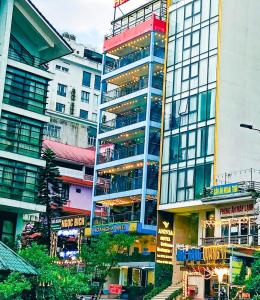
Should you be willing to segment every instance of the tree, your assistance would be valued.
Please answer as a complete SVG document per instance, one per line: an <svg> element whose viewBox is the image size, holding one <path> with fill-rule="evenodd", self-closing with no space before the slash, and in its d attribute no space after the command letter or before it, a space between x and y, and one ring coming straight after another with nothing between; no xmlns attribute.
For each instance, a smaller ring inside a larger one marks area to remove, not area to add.
<svg viewBox="0 0 260 300"><path fill-rule="evenodd" d="M31 284L29 280L24 276L17 272L12 272L14 273L9 274L6 280L5 280L1 283L0 284L0 299L13 299L18 300L22 299L21 297L24 291L27 291L31 290Z"/></svg>
<svg viewBox="0 0 260 300"><path fill-rule="evenodd" d="M250 277L248 281L246 281L246 289L250 294L250 295L255 297L251 299L260 299L260 254L258 251L255 256L255 261L252 266L252 272Z"/></svg>
<svg viewBox="0 0 260 300"><path fill-rule="evenodd" d="M46 166L40 169L39 180L39 190L37 202L41 204L46 206L46 213L42 214L41 221L36 228L39 233L40 230L42 237L42 243L47 244L50 251L51 224L51 219L59 214L62 207L66 202L66 200L62 198L61 187L62 182L59 177L60 177L59 169L55 164L55 153L50 149L48 148L43 151L42 159L46 162Z"/></svg>
<svg viewBox="0 0 260 300"><path fill-rule="evenodd" d="M134 235L121 234L117 234L113 235L108 233L104 233L96 237L93 237L88 245L83 245L82 248L81 255L82 259L85 264L86 268L86 273L90 275L93 281L99 281L99 286L98 299L100 299L101 293L105 282L107 278L111 273L112 268L118 265L120 258L120 254L124 254L128 248L133 244L136 238Z"/></svg>
<svg viewBox="0 0 260 300"><path fill-rule="evenodd" d="M76 295L81 294L86 294L89 290L89 279L86 274L82 273L78 273L76 269L72 267L68 268L61 266L56 263L56 258L48 257L48 252L46 246L33 243L30 247L25 248L21 250L19 254L27 261L37 269L39 274L38 278L31 278L30 281L34 291L36 295L36 299L59 299L70 300L75 299Z"/></svg>

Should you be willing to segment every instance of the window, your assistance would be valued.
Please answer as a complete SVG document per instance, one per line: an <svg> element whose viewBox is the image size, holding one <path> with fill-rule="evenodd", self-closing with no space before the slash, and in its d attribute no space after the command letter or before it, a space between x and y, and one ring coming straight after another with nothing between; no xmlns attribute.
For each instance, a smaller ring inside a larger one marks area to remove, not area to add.
<svg viewBox="0 0 260 300"><path fill-rule="evenodd" d="M59 70L61 69L61 66L60 65L56 65L56 69Z"/></svg>
<svg viewBox="0 0 260 300"><path fill-rule="evenodd" d="M96 113L92 113L92 120L95 122L97 122L97 114Z"/></svg>
<svg viewBox="0 0 260 300"><path fill-rule="evenodd" d="M88 136L88 145L95 146L96 142L96 137L92 136Z"/></svg>
<svg viewBox="0 0 260 300"><path fill-rule="evenodd" d="M98 105L99 95L94 94L93 97L93 104Z"/></svg>
<svg viewBox="0 0 260 300"><path fill-rule="evenodd" d="M84 71L83 70L83 75L82 84L83 86L90 87L91 83L91 73Z"/></svg>
<svg viewBox="0 0 260 300"><path fill-rule="evenodd" d="M80 188L76 188L76 193L81 193L81 189Z"/></svg>
<svg viewBox="0 0 260 300"><path fill-rule="evenodd" d="M58 95L66 97L67 87L67 86L62 84L58 84L57 91L57 93Z"/></svg>
<svg viewBox="0 0 260 300"><path fill-rule="evenodd" d="M88 111L80 109L80 118L87 119L88 119Z"/></svg>
<svg viewBox="0 0 260 300"><path fill-rule="evenodd" d="M85 103L89 103L89 99L90 93L85 91L82 91L81 94L81 101Z"/></svg>
<svg viewBox="0 0 260 300"><path fill-rule="evenodd" d="M58 103L57 101L56 106L56 110L57 112L61 112L64 113L65 111L65 105L61 103Z"/></svg>
<svg viewBox="0 0 260 300"><path fill-rule="evenodd" d="M96 90L100 90L101 80L101 76L97 75L95 75L94 89Z"/></svg>
<svg viewBox="0 0 260 300"><path fill-rule="evenodd" d="M65 67L62 67L62 71L68 73L69 71L69 69Z"/></svg>
<svg viewBox="0 0 260 300"><path fill-rule="evenodd" d="M44 128L44 135L46 135L46 136L55 138L60 139L61 135L61 127L54 124L49 124L51 123L47 124L46 124Z"/></svg>

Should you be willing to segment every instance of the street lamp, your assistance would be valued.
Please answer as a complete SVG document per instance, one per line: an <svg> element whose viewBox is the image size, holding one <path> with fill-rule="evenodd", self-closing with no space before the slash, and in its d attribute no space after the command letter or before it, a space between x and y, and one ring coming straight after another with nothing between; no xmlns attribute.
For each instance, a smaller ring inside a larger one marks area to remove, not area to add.
<svg viewBox="0 0 260 300"><path fill-rule="evenodd" d="M245 128L250 130L254 130L260 132L260 129L254 128L253 125L247 124L242 124L244 123L240 124L240 127Z"/></svg>

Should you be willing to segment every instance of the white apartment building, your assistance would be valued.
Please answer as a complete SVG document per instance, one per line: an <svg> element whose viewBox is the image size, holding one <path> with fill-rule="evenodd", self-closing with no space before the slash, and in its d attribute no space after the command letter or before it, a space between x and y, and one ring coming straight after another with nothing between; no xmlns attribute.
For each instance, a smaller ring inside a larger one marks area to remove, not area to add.
<svg viewBox="0 0 260 300"><path fill-rule="evenodd" d="M102 55L97 51L76 42L75 36L67 33L62 35L75 52L53 61L49 64L49 71L54 73L54 79L51 81L48 96L47 113L50 117L50 122L45 127L45 138L80 147L86 147L91 146L95 143L98 99L100 95L100 87Z"/></svg>

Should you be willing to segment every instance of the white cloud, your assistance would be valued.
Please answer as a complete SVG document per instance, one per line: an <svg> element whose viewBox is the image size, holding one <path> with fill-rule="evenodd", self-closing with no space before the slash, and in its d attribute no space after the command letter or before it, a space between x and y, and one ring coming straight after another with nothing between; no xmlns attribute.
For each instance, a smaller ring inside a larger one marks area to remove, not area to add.
<svg viewBox="0 0 260 300"><path fill-rule="evenodd" d="M111 27L110 23L113 18L114 11L113 6L114 0L33 0L34 3L43 14L54 26L60 33L67 31L76 35L78 41L84 44L92 46L97 48L102 49L103 39L105 34L109 33ZM140 5L148 1L149 0L130 0L129 2L121 6L121 8L124 13L131 9Z"/></svg>

